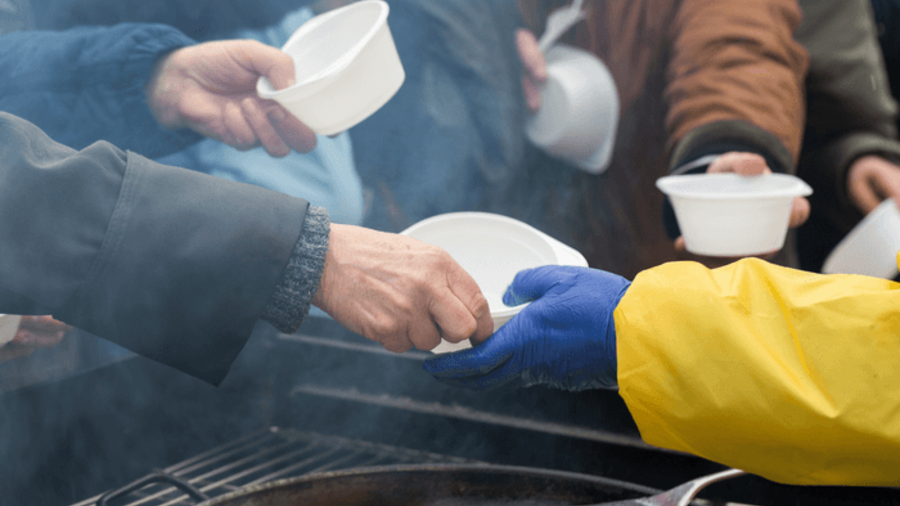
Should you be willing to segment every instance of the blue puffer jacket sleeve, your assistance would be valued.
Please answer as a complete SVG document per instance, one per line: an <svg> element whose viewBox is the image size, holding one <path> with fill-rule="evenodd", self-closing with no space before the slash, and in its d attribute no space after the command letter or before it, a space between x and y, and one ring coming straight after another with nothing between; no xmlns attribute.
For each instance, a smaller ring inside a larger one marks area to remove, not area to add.
<svg viewBox="0 0 900 506"><path fill-rule="evenodd" d="M83 27L60 32L48 31L12 32L0 37L0 110L19 116L38 126L56 141L76 149L81 149L99 140L105 140L122 149L134 151L151 158L175 152L199 140L200 136L189 130L172 131L162 128L153 117L147 104L144 89L156 60L171 51L195 43L190 38L169 26L153 24L123 24L110 27Z"/></svg>

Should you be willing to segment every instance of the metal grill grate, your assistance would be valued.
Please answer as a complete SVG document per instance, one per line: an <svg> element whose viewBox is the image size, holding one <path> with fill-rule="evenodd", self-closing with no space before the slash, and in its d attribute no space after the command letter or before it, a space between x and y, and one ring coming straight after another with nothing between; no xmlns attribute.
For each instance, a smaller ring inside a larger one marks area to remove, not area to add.
<svg viewBox="0 0 900 506"><path fill-rule="evenodd" d="M339 437L273 427L231 442L167 468L163 471L190 483L210 497L216 497L248 485L319 472L370 466L427 463L475 463L471 460ZM197 504L174 487L164 484L151 484L111 503L117 506L181 506ZM96 496L71 506L93 506L100 496Z"/></svg>

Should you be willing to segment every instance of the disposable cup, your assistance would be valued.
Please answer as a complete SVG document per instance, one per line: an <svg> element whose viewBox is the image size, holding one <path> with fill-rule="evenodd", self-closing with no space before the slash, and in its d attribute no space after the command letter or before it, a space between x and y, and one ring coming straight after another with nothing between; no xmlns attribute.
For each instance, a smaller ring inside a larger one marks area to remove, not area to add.
<svg viewBox="0 0 900 506"><path fill-rule="evenodd" d="M587 261L579 252L523 222L497 214L474 212L462 212L438 215L417 223L400 233L428 243L441 247L472 276L488 301L495 331L505 324L528 304L511 307L506 306L501 299L518 271L545 265L570 265L587 266ZM471 343L467 340L456 344L445 341L431 351L435 353L444 353L471 347Z"/></svg>
<svg viewBox="0 0 900 506"><path fill-rule="evenodd" d="M688 251L695 254L720 257L736 257L772 253L782 248L788 228L793 199L798 196L809 196L813 191L805 182L794 176L783 174L769 174L748 177L730 173L717 174L696 174L669 176L656 180L657 187L669 197Z"/></svg>
<svg viewBox="0 0 900 506"><path fill-rule="evenodd" d="M547 51L546 56L548 78L541 88L541 107L527 122L525 131L531 142L549 154L568 161L584 171L594 174L602 173L608 167L614 146L619 116L619 101L616 86L611 74L602 61L589 52L565 45L557 44Z"/></svg>
<svg viewBox="0 0 900 506"><path fill-rule="evenodd" d="M276 90L266 77L259 78L256 89L260 97L276 101L319 135L333 135L351 128L381 108L400 88L406 77L387 23L389 8L387 3L379 0L367 0L354 3L316 16L298 28L281 49L294 60L296 83L288 88Z"/></svg>
<svg viewBox="0 0 900 506"><path fill-rule="evenodd" d="M898 275L897 254L900 249L900 213L894 199L887 199L866 216L832 251L823 263L823 272L830 274L840 273L847 274L858 274L889 279L893 279Z"/></svg>

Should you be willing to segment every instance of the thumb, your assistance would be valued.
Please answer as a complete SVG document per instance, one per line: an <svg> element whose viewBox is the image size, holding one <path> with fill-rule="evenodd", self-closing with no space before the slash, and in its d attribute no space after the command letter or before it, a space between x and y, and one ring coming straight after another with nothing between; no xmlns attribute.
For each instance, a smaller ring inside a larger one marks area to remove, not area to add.
<svg viewBox="0 0 900 506"><path fill-rule="evenodd" d="M513 281L504 294L503 301L507 306L516 306L532 301L542 296L561 281L570 277L573 272L573 267L567 266L543 266L535 268L523 270L517 273Z"/></svg>
<svg viewBox="0 0 900 506"><path fill-rule="evenodd" d="M806 222L810 215L811 210L809 201L805 198L801 197L795 197L793 201L789 221L789 227L794 228L798 227Z"/></svg>
<svg viewBox="0 0 900 506"><path fill-rule="evenodd" d="M295 69L293 59L281 50L256 41L246 41L249 43L244 45L239 53L240 64L245 67L251 69L254 73L267 77L276 90L287 88L295 83Z"/></svg>
<svg viewBox="0 0 900 506"><path fill-rule="evenodd" d="M528 75L538 83L546 81L548 77L545 58L538 45L536 37L529 30L521 29L516 32L516 43L520 58L524 68Z"/></svg>

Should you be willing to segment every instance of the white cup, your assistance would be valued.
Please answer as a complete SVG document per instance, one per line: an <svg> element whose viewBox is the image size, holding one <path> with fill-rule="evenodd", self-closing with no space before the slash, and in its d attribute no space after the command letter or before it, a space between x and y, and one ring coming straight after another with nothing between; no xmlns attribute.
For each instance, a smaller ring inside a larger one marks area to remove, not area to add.
<svg viewBox="0 0 900 506"><path fill-rule="evenodd" d="M888 198L872 211L843 238L824 261L822 272L829 274L841 273L846 274L858 274L888 279L893 279L898 275L897 254L900 249L900 213L894 200Z"/></svg>
<svg viewBox="0 0 900 506"><path fill-rule="evenodd" d="M389 8L385 2L378 0L366 0L324 13L308 21L298 28L281 49L294 60L296 84L281 90L275 90L267 78L261 77L256 85L259 97L274 100L319 135L333 135L351 128L381 108L399 89L406 77L387 24Z"/></svg>
<svg viewBox="0 0 900 506"><path fill-rule="evenodd" d="M579 252L523 222L501 215L477 212L459 212L439 215L420 221L400 233L437 246L448 252L475 280L488 302L495 332L528 304L508 308L502 301L503 295L519 270L546 265L573 265L587 267L587 261ZM456 344L445 341L431 351L435 353L445 353L471 347L471 343L466 340Z"/></svg>
<svg viewBox="0 0 900 506"><path fill-rule="evenodd" d="M558 44L546 52L548 78L541 90L541 107L527 122L525 132L532 143L551 155L568 161L584 171L594 174L602 173L609 165L613 150L619 118L619 98L612 75L602 61L589 52L569 46Z"/></svg>
<svg viewBox="0 0 900 506"><path fill-rule="evenodd" d="M688 251L700 255L723 257L736 257L772 253L782 248L787 233L793 199L798 196L809 196L813 191L805 182L794 176L783 174L768 174L748 177L730 173L667 176L656 181L656 186L669 197Z"/></svg>

